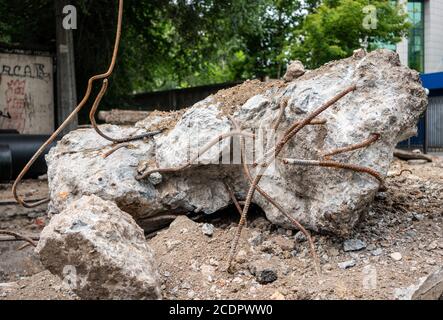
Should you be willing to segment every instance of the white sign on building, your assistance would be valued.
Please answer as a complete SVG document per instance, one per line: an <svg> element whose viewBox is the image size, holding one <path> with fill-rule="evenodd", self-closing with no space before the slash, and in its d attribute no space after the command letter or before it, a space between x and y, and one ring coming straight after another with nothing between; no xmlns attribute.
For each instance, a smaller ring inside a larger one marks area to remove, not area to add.
<svg viewBox="0 0 443 320"><path fill-rule="evenodd" d="M10 53L0 53L0 129L14 129L23 134L50 134L54 129L54 99L53 76L53 64L52 57L48 56L33 55Z"/></svg>

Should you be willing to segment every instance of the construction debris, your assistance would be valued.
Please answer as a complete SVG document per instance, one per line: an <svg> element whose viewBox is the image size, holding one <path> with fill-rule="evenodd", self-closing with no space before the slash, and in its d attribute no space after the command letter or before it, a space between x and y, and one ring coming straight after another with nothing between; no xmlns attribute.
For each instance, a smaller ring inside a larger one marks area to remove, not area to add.
<svg viewBox="0 0 443 320"><path fill-rule="evenodd" d="M298 135L298 140L288 143L275 163L274 170L268 170L260 182L260 188L271 196L293 218L312 230L348 234L366 211L387 172L395 146L400 141L414 134L416 122L426 106L427 98L419 79L418 73L400 65L398 55L385 49L330 63L316 70L309 72L284 86L269 87L269 83L264 84L267 90L253 97L227 115L223 104L211 96L188 109L169 130L144 141L134 141L131 148L122 148L105 158L96 156L111 147L108 141L99 137L93 130L79 130L66 135L47 157L49 182L51 191L50 213L59 213L71 202L86 194L94 194L104 199L114 201L123 210L131 214L147 232L157 226L161 216L195 211L210 214L228 206L232 201L224 182L230 185L239 201L247 199L248 182L242 172L241 162L231 158L239 155L234 148L240 141L234 137L232 151L230 139L224 139L217 145L202 152L202 148L221 134L229 136L259 133L262 128L271 128L280 119L275 136L280 136L295 121L302 120L315 109L350 86L355 85L355 90L347 94L321 114L317 125L306 126ZM264 210L268 219L278 225L295 228L291 221L261 195L257 193L251 200ZM115 137L142 134L143 130L153 131L146 121L144 127L126 128L104 125L101 129ZM356 167L346 166L341 171L318 167L336 163L349 163L367 168L366 172L358 173L351 171ZM161 183L154 185L146 179L136 180L137 170L147 177L159 170L162 176ZM235 131L233 120L241 124L244 132ZM200 157L188 166L188 161L199 152ZM252 160L249 166L253 176L256 172ZM338 160L331 163L324 159L333 157ZM182 167L187 170L162 170ZM336 149L349 152L337 154ZM246 156L253 152L250 145ZM297 159L313 159L304 162ZM360 149L350 147L358 145Z"/></svg>
<svg viewBox="0 0 443 320"><path fill-rule="evenodd" d="M161 297L157 271L153 253L147 244L143 232L130 215L122 211L113 203L93 195L83 197L73 202L62 212L58 215L53 217L48 226L43 230L37 249L43 264L47 269L67 283L72 291L84 299L160 299Z"/></svg>
<svg viewBox="0 0 443 320"><path fill-rule="evenodd" d="M233 276L226 272L226 255L238 221L238 214L234 206L214 215L192 214L190 219L181 215L166 229L149 238L147 242L154 252L159 268L163 299L224 299L233 300L256 299L269 299L277 290L289 300L307 299L311 300L326 299L395 299L394 292L397 288L406 288L443 266L443 220L441 201L443 197L443 158L437 156L434 162L421 166L411 166L405 161L394 159L388 172L397 173L407 169L412 172L391 176L386 179L387 191L378 193L370 206L369 211L347 239L358 239L366 243L367 248L356 252L344 252L343 240L333 235L313 234L315 247L321 260L322 273L320 285L312 264L308 244L301 232L294 233L272 224L265 218L257 207L253 208L240 242L240 249L235 261L237 271ZM41 272L43 267L29 264L35 260L32 247L19 251L20 242L0 242L1 259L0 264L0 282L15 283L13 288L0 288L0 299L79 299L76 295L65 290L62 280L48 272ZM276 281L263 285L258 284L256 277L250 273L250 263L269 258L278 277ZM0 228L15 230L27 235L38 235L34 219L10 218L0 214ZM214 225L214 233L211 238L203 234L202 227L205 222ZM356 266L342 270L337 264L355 258ZM393 252L401 252L404 258L398 263L389 256ZM25 180L27 190L38 188L38 182ZM4 185L0 196L10 197L10 185ZM376 283L372 282L373 270L367 273L367 266L376 269ZM365 288L365 278L369 281L370 286ZM411 298L417 286L407 298Z"/></svg>

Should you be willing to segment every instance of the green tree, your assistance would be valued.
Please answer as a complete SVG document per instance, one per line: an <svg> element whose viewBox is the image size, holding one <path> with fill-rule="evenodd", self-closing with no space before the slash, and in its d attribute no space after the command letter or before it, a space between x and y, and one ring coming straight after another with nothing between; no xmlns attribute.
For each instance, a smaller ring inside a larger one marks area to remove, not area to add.
<svg viewBox="0 0 443 320"><path fill-rule="evenodd" d="M382 0L324 0L314 13L307 15L300 29L295 31L296 42L288 44L288 48L291 52L293 58L301 59L309 68L315 68L329 61L350 56L355 49L367 46L368 51L385 44L395 44L401 41L402 37L406 36L410 25L407 21L407 15L400 5L393 4L392 1ZM369 5L376 7L377 20L375 28L366 28L363 23L368 13L363 10Z"/></svg>

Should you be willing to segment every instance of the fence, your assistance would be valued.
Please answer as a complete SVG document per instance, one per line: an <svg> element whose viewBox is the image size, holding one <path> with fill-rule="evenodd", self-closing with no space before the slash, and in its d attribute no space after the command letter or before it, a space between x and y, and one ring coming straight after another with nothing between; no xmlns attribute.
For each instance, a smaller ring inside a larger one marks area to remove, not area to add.
<svg viewBox="0 0 443 320"><path fill-rule="evenodd" d="M428 148L432 151L443 151L443 96L433 96L429 98L429 103L427 111L428 137Z"/></svg>
<svg viewBox="0 0 443 320"><path fill-rule="evenodd" d="M175 110L191 106L195 103L222 89L225 89L234 86L239 83L224 83L222 84L218 84L194 87L190 88L171 90L139 94L138 94L133 97L131 103L134 106L144 110L159 110L164 111Z"/></svg>

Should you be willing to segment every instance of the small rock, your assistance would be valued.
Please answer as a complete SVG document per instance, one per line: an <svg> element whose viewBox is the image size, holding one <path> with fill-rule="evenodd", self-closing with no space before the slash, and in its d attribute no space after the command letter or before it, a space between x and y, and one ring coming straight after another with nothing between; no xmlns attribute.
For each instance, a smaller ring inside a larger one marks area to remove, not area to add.
<svg viewBox="0 0 443 320"><path fill-rule="evenodd" d="M181 244L181 241L177 240L175 240L169 239L171 240L167 240L165 244L166 244L166 247L168 251L172 251L175 248Z"/></svg>
<svg viewBox="0 0 443 320"><path fill-rule="evenodd" d="M270 299L273 300L285 300L285 296L281 293L279 291L275 291L271 296Z"/></svg>
<svg viewBox="0 0 443 320"><path fill-rule="evenodd" d="M427 247L428 252L429 251L434 250L438 248L438 244L437 240L432 241Z"/></svg>
<svg viewBox="0 0 443 320"><path fill-rule="evenodd" d="M189 292L188 290L187 297L191 299L194 298L195 294L196 293L192 290L190 290Z"/></svg>
<svg viewBox="0 0 443 320"><path fill-rule="evenodd" d="M264 241L264 237L263 237L262 233L255 231L251 234L253 235L248 239L248 242L253 246L258 246Z"/></svg>
<svg viewBox="0 0 443 320"><path fill-rule="evenodd" d="M277 280L278 276L274 266L270 261L261 259L263 260L259 260L255 261L249 265L249 269L251 273L251 274L255 276L256 280L259 284L266 284L271 283Z"/></svg>
<svg viewBox="0 0 443 320"><path fill-rule="evenodd" d="M271 223L266 219L262 217L258 217L252 222L250 226L255 228L263 230L267 230L271 225Z"/></svg>
<svg viewBox="0 0 443 320"><path fill-rule="evenodd" d="M371 252L372 255L375 256L380 256L383 252L384 251L380 248L378 248L372 251Z"/></svg>
<svg viewBox="0 0 443 320"><path fill-rule="evenodd" d="M239 250L235 259L236 262L241 264L246 262L247 260L247 252L244 250Z"/></svg>
<svg viewBox="0 0 443 320"><path fill-rule="evenodd" d="M201 271L200 270L200 268L197 261L193 259L194 260L189 261L190 265L190 269L195 272Z"/></svg>
<svg viewBox="0 0 443 320"><path fill-rule="evenodd" d="M420 213L413 212L412 215L412 219L415 221L422 221L424 219L424 215L422 214L418 214Z"/></svg>
<svg viewBox="0 0 443 320"><path fill-rule="evenodd" d="M283 78L286 82L289 82L294 80L298 78L304 74L306 72L304 67L301 61L297 60L293 61L291 61L291 62L288 66L287 70Z"/></svg>
<svg viewBox="0 0 443 320"><path fill-rule="evenodd" d="M398 261L400 261L402 258L402 254L399 252L393 252L395 253L391 253L390 256L393 260Z"/></svg>
<svg viewBox="0 0 443 320"><path fill-rule="evenodd" d="M202 265L201 268L201 272L204 277L210 282L212 282L215 271L215 268L213 266L207 265Z"/></svg>
<svg viewBox="0 0 443 320"><path fill-rule="evenodd" d="M260 249L263 252L271 254L277 254L279 250L281 253L281 249L275 246L274 242L268 240L266 241L265 241L261 244Z"/></svg>
<svg viewBox="0 0 443 320"><path fill-rule="evenodd" d="M283 250L286 251L291 251L294 247L294 242L282 236L276 236L273 241L278 246Z"/></svg>
<svg viewBox="0 0 443 320"><path fill-rule="evenodd" d="M376 200L386 200L387 197L386 192L378 192L375 197Z"/></svg>
<svg viewBox="0 0 443 320"><path fill-rule="evenodd" d="M432 265L432 266L436 265L436 263L435 259L429 258L428 259L427 257L426 262L428 265Z"/></svg>
<svg viewBox="0 0 443 320"><path fill-rule="evenodd" d="M233 283L242 283L243 281L241 277L236 277L233 279Z"/></svg>
<svg viewBox="0 0 443 320"><path fill-rule="evenodd" d="M271 269L264 269L257 272L256 277L257 282L261 284L266 284L271 283L277 280L277 275L275 271Z"/></svg>
<svg viewBox="0 0 443 320"><path fill-rule="evenodd" d="M214 258L210 258L209 263L211 265L216 267L219 266L219 262L215 259Z"/></svg>
<svg viewBox="0 0 443 320"><path fill-rule="evenodd" d="M339 250L334 247L330 248L328 251L328 255L332 257L335 257L339 255L340 254Z"/></svg>
<svg viewBox="0 0 443 320"><path fill-rule="evenodd" d="M148 179L151 184L155 186L161 184L162 182L162 175L160 173L156 172L151 174Z"/></svg>
<svg viewBox="0 0 443 320"><path fill-rule="evenodd" d="M331 264L327 263L323 265L323 270L327 272L332 271L333 267Z"/></svg>
<svg viewBox="0 0 443 320"><path fill-rule="evenodd" d="M303 233L299 231L299 232L296 233L295 238L296 242L301 243L307 241L306 237Z"/></svg>
<svg viewBox="0 0 443 320"><path fill-rule="evenodd" d="M356 261L353 259L351 260L349 260L344 262L338 263L338 266L339 268L344 270L355 266L356 265Z"/></svg>
<svg viewBox="0 0 443 320"><path fill-rule="evenodd" d="M48 179L48 175L47 174L43 174L43 175L38 176L38 180L43 181L47 181Z"/></svg>
<svg viewBox="0 0 443 320"><path fill-rule="evenodd" d="M170 277L171 275L171 273L167 271L166 271L162 274L166 277Z"/></svg>
<svg viewBox="0 0 443 320"><path fill-rule="evenodd" d="M405 233L406 236L410 238L415 238L417 236L417 232L413 230L407 230Z"/></svg>
<svg viewBox="0 0 443 320"><path fill-rule="evenodd" d="M357 239L348 239L350 240L346 240L343 244L343 250L346 252L354 251L358 251L363 249L367 246L365 242L361 240Z"/></svg>
<svg viewBox="0 0 443 320"><path fill-rule="evenodd" d="M183 282L181 286L182 289L190 289L191 287L191 285L187 282Z"/></svg>
<svg viewBox="0 0 443 320"><path fill-rule="evenodd" d="M213 225L208 223L204 223L202 226L202 230L203 234L208 235L206 236L212 237L212 236L214 232L214 227Z"/></svg>

